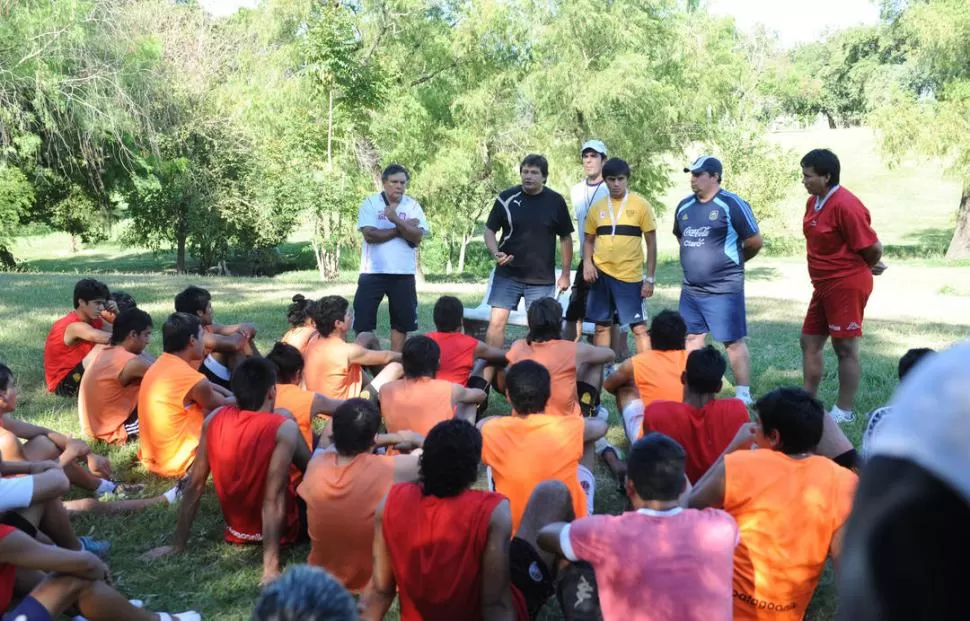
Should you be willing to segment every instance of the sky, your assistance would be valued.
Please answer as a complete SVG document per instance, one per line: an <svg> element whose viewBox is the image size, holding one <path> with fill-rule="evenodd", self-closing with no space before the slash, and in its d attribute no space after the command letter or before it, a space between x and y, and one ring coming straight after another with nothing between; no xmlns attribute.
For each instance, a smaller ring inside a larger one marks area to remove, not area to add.
<svg viewBox="0 0 970 621"><path fill-rule="evenodd" d="M713 14L733 16L741 30L751 30L761 23L770 31L777 32L782 45L788 47L818 38L828 29L839 29L863 23L876 23L879 16L878 6L871 0L706 0L708 10ZM255 6L259 0L200 0L201 4L213 14L221 16L230 14L242 6Z"/></svg>

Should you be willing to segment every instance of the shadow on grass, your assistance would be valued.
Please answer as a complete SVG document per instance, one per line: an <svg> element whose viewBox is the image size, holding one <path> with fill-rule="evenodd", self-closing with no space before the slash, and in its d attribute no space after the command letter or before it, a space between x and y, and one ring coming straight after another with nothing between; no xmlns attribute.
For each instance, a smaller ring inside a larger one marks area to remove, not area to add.
<svg viewBox="0 0 970 621"><path fill-rule="evenodd" d="M133 272L160 273L174 273L176 265L175 255L167 252L154 253L150 251L134 253L127 251L112 252L107 250L98 252L85 252L67 257L25 260L19 264L20 268L28 272L100 273Z"/></svg>
<svg viewBox="0 0 970 621"><path fill-rule="evenodd" d="M944 257L956 227L949 227L922 229L908 233L904 238L907 243L899 244L889 244L884 247L885 256L897 259Z"/></svg>

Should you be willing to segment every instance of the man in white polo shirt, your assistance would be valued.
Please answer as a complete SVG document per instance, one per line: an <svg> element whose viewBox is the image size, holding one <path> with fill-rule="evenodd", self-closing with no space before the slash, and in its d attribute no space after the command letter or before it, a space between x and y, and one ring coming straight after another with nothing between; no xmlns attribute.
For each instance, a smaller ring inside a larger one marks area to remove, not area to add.
<svg viewBox="0 0 970 621"><path fill-rule="evenodd" d="M353 326L358 342L376 341L377 310L385 295L388 299L391 331L391 350L401 352L408 333L417 329L417 300L415 284L415 275L417 264L417 248L429 227L420 203L404 194L410 175L402 165L392 164L382 171L383 191L370 196L363 201L358 215L358 228L364 237L358 286L353 302L354 316Z"/></svg>

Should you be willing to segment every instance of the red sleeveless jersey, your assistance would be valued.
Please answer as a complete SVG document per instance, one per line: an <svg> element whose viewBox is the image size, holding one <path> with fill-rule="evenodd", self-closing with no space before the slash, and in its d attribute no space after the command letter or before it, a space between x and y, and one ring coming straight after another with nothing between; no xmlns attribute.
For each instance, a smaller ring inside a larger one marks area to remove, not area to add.
<svg viewBox="0 0 970 621"><path fill-rule="evenodd" d="M44 351L44 368L46 385L49 392L53 392L59 383L66 377L68 373L81 363L87 354L95 347L95 343L87 341L82 341L72 346L64 344L64 337L67 327L73 323L85 321L76 311L72 311L54 323L46 339ZM99 318L89 323L93 328L102 329L103 320Z"/></svg>
<svg viewBox="0 0 970 621"><path fill-rule="evenodd" d="M205 433L206 450L214 483L226 524L224 539L232 543L252 543L262 541L262 514L267 474L275 447L278 429L287 419L271 412L244 411L234 406L225 406L210 420ZM299 535L299 514L295 499L295 486L291 476L288 486L286 516L281 536L281 545L295 542Z"/></svg>
<svg viewBox="0 0 970 621"><path fill-rule="evenodd" d="M435 378L445 380L465 386L475 360L475 350L479 341L473 337L460 332L431 332L426 335L437 343L440 349L440 363Z"/></svg>
<svg viewBox="0 0 970 621"><path fill-rule="evenodd" d="M476 490L467 490L455 497L443 498L423 494L421 487L414 483L404 483L393 486L386 499L382 522L383 535L390 555L391 566L398 587L401 621L447 621L482 618L482 556L487 542L489 521L496 506L506 498L500 494ZM523 599L513 587L513 599L519 619L528 619Z"/></svg>

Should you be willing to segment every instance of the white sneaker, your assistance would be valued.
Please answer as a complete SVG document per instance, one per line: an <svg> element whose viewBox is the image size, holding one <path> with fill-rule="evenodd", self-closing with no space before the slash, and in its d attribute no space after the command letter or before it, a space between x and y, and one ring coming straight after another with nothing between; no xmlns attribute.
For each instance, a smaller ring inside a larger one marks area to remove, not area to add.
<svg viewBox="0 0 970 621"><path fill-rule="evenodd" d="M846 411L840 408L835 404L830 411L829 414L836 422L840 424L854 421L856 415L851 411Z"/></svg>
<svg viewBox="0 0 970 621"><path fill-rule="evenodd" d="M605 422L609 420L609 410L601 403L597 408L595 413L592 418L595 419L601 420Z"/></svg>

